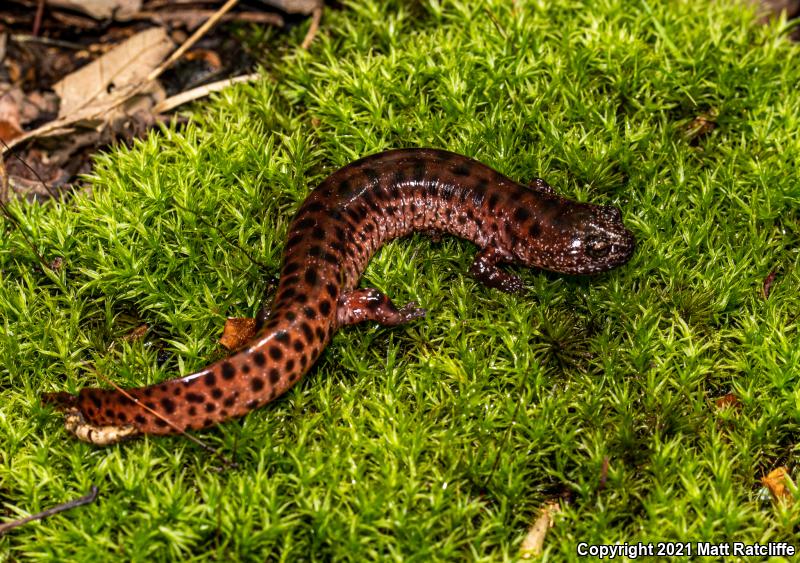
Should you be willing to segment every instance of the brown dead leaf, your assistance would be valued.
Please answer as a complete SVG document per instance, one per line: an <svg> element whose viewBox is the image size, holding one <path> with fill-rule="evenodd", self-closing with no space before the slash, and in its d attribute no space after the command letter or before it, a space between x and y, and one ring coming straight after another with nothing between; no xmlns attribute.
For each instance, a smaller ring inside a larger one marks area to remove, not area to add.
<svg viewBox="0 0 800 563"><path fill-rule="evenodd" d="M155 81L145 82L148 77L172 48L173 44L162 28L152 28L133 36L98 59L62 79L53 87L62 97L59 118L14 139L2 152L31 139L66 135L73 136L76 131L88 129L96 131L119 129L119 122L128 121L134 112L150 109L154 103L164 98L163 88Z"/></svg>
<svg viewBox="0 0 800 563"><path fill-rule="evenodd" d="M323 0L260 0L264 3L290 14L300 14L307 15L312 13L316 9L320 8L323 4Z"/></svg>
<svg viewBox="0 0 800 563"><path fill-rule="evenodd" d="M521 545L519 553L520 558L527 559L540 556L543 552L544 542L547 531L553 526L554 516L561 510L558 501L552 500L545 504L541 511L539 516L529 530Z"/></svg>
<svg viewBox="0 0 800 563"><path fill-rule="evenodd" d="M22 125L21 127L20 107L23 97L21 89L14 87L7 90L3 89L0 98L0 140L7 143L23 134Z"/></svg>
<svg viewBox="0 0 800 563"><path fill-rule="evenodd" d="M172 50L173 44L163 28L158 27L143 31L131 37L101 57L65 77L54 85L53 89L62 98L58 117L63 118L88 107L101 108L109 105L109 101L116 101L119 91L142 82L153 69L157 67Z"/></svg>
<svg viewBox="0 0 800 563"><path fill-rule="evenodd" d="M775 501L782 499L789 501L793 499L791 492L787 488L787 483L794 485L786 467L780 467L773 470L761 479L762 484L767 487Z"/></svg>
<svg viewBox="0 0 800 563"><path fill-rule="evenodd" d="M240 348L249 342L255 335L255 318L228 318L223 329L223 333L219 341L222 346L229 350L235 350Z"/></svg>
<svg viewBox="0 0 800 563"><path fill-rule="evenodd" d="M148 324L144 323L136 327L122 337L123 341L128 342L132 342L140 340L147 332L149 328Z"/></svg>
<svg viewBox="0 0 800 563"><path fill-rule="evenodd" d="M132 14L139 11L142 5L142 0L46 0L48 5L58 8L64 8L80 12L90 16L95 19L100 20L105 20L109 19L122 20L128 19Z"/></svg>
<svg viewBox="0 0 800 563"><path fill-rule="evenodd" d="M739 408L741 404L737 396L733 393L729 393L725 395L720 397L715 400L715 404L718 409L727 408Z"/></svg>

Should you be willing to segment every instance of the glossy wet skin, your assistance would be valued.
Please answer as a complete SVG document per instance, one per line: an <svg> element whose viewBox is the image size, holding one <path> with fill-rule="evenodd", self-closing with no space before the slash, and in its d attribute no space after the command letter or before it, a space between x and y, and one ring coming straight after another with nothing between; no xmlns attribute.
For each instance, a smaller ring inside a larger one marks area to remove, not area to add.
<svg viewBox="0 0 800 563"><path fill-rule="evenodd" d="M471 159L444 151L429 149L402 149L365 157L335 172L310 194L298 211L288 231L279 285L268 316L260 326L256 338L243 350L192 375L143 388L126 390L135 401L114 390L83 389L77 398L62 403L71 402L90 429L75 434L84 439L96 429L133 425L137 432L160 434L203 428L246 413L284 394L311 368L340 326L371 320L390 326L410 321L425 315L414 303L399 308L377 290L356 288L371 255L386 241L415 232L451 234L471 241L480 248L470 271L482 283L508 292L522 291L522 281L499 267L500 263L517 263L562 273L575 274L603 272L627 262L634 250L634 240L616 208L574 202L559 196L541 179L526 187ZM149 412L158 411L170 424ZM94 443L109 443L97 438Z"/></svg>

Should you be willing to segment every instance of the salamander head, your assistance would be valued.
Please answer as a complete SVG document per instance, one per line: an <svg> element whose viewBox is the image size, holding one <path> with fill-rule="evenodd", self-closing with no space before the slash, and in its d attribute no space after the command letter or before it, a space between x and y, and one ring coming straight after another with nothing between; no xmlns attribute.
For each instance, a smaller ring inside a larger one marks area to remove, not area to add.
<svg viewBox="0 0 800 563"><path fill-rule="evenodd" d="M532 266L567 274L590 274L606 271L626 263L632 255L635 245L635 239L632 233L624 226L620 212L616 207L585 204L559 198L560 204L550 213L544 214L540 223L541 236L532 241L524 259Z"/></svg>

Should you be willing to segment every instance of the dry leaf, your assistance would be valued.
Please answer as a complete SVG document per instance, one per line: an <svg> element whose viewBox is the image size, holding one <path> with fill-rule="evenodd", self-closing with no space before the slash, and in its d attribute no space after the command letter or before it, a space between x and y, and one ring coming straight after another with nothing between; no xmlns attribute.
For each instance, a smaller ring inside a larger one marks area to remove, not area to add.
<svg viewBox="0 0 800 563"><path fill-rule="evenodd" d="M548 501L541 511L539 516L529 530L521 545L519 554L520 558L527 559L540 556L543 552L544 542L547 531L553 524L553 516L561 510L558 501Z"/></svg>
<svg viewBox="0 0 800 563"><path fill-rule="evenodd" d="M47 4L51 6L77 11L88 15L98 20L114 18L118 20L126 19L136 12L140 10L142 6L142 0L47 0Z"/></svg>
<svg viewBox="0 0 800 563"><path fill-rule="evenodd" d="M98 59L65 77L52 87L61 98L59 118L71 115L89 106L99 108L109 105L110 100L116 101L119 91L129 86L143 82L149 73L160 64L173 48L173 43L163 28L152 28L134 35Z"/></svg>
<svg viewBox="0 0 800 563"><path fill-rule="evenodd" d="M138 326L126 334L122 337L123 341L132 342L140 340L147 332L149 328L148 324L145 323Z"/></svg>
<svg viewBox="0 0 800 563"><path fill-rule="evenodd" d="M715 403L716 407L720 409L728 407L737 408L741 405L739 400L737 396L733 393L729 393L725 395L716 399Z"/></svg>
<svg viewBox="0 0 800 563"><path fill-rule="evenodd" d="M264 3L290 14L302 14L307 15L311 13L316 9L322 6L322 0L260 0Z"/></svg>
<svg viewBox="0 0 800 563"><path fill-rule="evenodd" d="M766 476L761 479L762 484L768 488L774 500L786 499L791 501L792 497L791 492L787 490L786 486L787 482L793 483L786 467L780 467L773 470Z"/></svg>
<svg viewBox="0 0 800 563"><path fill-rule="evenodd" d="M22 91L18 88L14 87L7 90L4 89L4 93L0 97L0 140L7 143L23 134L22 127L20 121L20 106L23 96Z"/></svg>
<svg viewBox="0 0 800 563"><path fill-rule="evenodd" d="M90 129L101 131L108 126L113 130L125 128L124 123L130 120L131 115L140 110L149 110L152 105L165 97L163 90L157 81L147 82L146 77L164 58L174 45L162 28L153 28L133 36L98 59L66 77L53 87L63 96L59 118L16 138L0 151L3 153L17 145L31 139L75 134L77 129Z"/></svg>
<svg viewBox="0 0 800 563"><path fill-rule="evenodd" d="M220 344L229 350L235 350L240 348L252 340L255 335L255 318L228 318L223 329L223 334L220 339Z"/></svg>

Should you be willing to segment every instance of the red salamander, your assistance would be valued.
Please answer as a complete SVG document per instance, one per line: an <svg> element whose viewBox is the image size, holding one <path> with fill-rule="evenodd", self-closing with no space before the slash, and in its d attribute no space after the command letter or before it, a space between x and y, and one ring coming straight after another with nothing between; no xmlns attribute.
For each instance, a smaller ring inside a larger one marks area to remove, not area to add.
<svg viewBox="0 0 800 563"><path fill-rule="evenodd" d="M520 264L566 274L588 274L606 271L626 263L636 246L632 235L624 226L618 208L577 202L559 196L542 179L525 186L472 159L439 149L400 149L365 157L337 170L312 191L296 213L288 231L279 283L269 314L257 326L256 337L242 350L193 374L140 388L126 390L130 398L119 391L84 387L77 396L55 393L55 402L67 408L67 428L83 440L98 444L112 443L140 433L163 434L206 428L261 407L285 393L310 369L340 327L368 320L393 326L422 317L426 312L412 303L399 307L377 289L357 287L368 261L384 242L416 232L451 234L472 241L479 249L469 272L487 286L514 293L523 289L522 280L498 267L502 263Z"/></svg>

